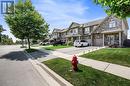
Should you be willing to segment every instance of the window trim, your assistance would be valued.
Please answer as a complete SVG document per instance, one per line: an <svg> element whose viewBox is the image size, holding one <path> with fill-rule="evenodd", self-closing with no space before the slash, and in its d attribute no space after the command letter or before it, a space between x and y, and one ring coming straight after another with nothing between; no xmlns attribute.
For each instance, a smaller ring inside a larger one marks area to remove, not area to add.
<svg viewBox="0 0 130 86"><path fill-rule="evenodd" d="M90 27L86 27L84 31L85 34L90 33Z"/></svg>
<svg viewBox="0 0 130 86"><path fill-rule="evenodd" d="M112 19L109 23L109 28L115 28L116 26L116 21Z"/></svg>

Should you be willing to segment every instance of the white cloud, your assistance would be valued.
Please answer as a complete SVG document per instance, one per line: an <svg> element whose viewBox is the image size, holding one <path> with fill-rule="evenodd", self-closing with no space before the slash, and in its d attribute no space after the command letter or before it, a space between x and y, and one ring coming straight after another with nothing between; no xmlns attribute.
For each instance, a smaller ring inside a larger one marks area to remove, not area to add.
<svg viewBox="0 0 130 86"><path fill-rule="evenodd" d="M51 30L52 29L56 27L63 28L68 27L70 23L74 21L75 22L77 22L82 23L87 21L84 17L83 15L85 14L86 10L90 9L86 6L85 7L81 1L79 2L80 1L71 0L68 2L60 2L57 0L44 0L42 1L38 0L40 1L35 1L34 5L39 12L40 12L50 25Z"/></svg>

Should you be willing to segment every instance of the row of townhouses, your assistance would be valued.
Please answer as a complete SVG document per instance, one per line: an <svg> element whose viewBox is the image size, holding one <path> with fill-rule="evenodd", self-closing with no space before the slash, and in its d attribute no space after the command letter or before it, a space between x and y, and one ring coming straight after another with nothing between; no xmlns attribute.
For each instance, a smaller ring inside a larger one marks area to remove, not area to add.
<svg viewBox="0 0 130 86"><path fill-rule="evenodd" d="M109 16L105 18L89 22L82 24L80 24L73 22L72 23L68 28L64 29L55 29L52 31L51 38L56 40L60 40L67 43L68 42L70 41L73 42L76 40L86 40L90 45L95 46L107 46L111 44L119 44L117 45L122 46L124 40L127 39L127 32L129 27L128 26L127 20L125 19L119 19L111 15L112 16Z"/></svg>

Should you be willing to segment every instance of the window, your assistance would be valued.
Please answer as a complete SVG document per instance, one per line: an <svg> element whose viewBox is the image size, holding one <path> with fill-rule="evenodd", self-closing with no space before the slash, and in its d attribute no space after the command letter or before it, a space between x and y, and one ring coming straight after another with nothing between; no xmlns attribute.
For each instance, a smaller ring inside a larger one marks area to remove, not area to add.
<svg viewBox="0 0 130 86"><path fill-rule="evenodd" d="M113 20L111 20L109 24L109 28L117 27L116 26L116 22Z"/></svg>
<svg viewBox="0 0 130 86"><path fill-rule="evenodd" d="M73 33L72 29L71 31L70 29L70 33Z"/></svg>
<svg viewBox="0 0 130 86"><path fill-rule="evenodd" d="M73 34L77 34L78 33L78 29L73 29Z"/></svg>
<svg viewBox="0 0 130 86"><path fill-rule="evenodd" d="M85 28L85 33L89 33L90 31L90 27L86 27L88 28Z"/></svg>
<svg viewBox="0 0 130 86"><path fill-rule="evenodd" d="M115 40L119 40L119 35L117 33L115 36Z"/></svg>

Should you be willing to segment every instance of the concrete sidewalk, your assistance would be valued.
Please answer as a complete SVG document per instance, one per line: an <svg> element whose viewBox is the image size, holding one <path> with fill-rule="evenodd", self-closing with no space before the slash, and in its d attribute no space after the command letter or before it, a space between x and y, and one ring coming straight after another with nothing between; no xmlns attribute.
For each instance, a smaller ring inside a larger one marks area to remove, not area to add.
<svg viewBox="0 0 130 86"><path fill-rule="evenodd" d="M114 64L106 62L96 60L80 57L78 57L78 59L79 63L83 65L92 67L92 68L100 70L106 72L119 76L127 79L130 79L130 67L123 66L116 64ZM51 54L58 57L66 59L71 61L73 56L71 55L66 54L56 51L51 51L45 50L43 51L43 49L38 49L41 51ZM86 53L88 53L96 50L97 49L93 50L87 51L84 52ZM78 54L76 55L80 55L84 53L83 51L83 53ZM99 49L98 47L97 51Z"/></svg>

